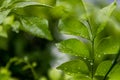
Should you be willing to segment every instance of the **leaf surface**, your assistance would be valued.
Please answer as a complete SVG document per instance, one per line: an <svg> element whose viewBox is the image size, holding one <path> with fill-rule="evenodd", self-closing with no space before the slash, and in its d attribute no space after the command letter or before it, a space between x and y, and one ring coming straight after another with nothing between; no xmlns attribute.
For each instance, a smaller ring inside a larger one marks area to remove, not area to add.
<svg viewBox="0 0 120 80"><path fill-rule="evenodd" d="M108 76L109 76L109 79L107 80L120 80L120 64L117 64L112 70Z"/></svg>
<svg viewBox="0 0 120 80"><path fill-rule="evenodd" d="M83 62L85 61L79 60L74 60L64 63L58 67L57 68L64 71L68 73L73 73L78 74L82 73L83 74L88 74L89 72L87 65Z"/></svg>
<svg viewBox="0 0 120 80"><path fill-rule="evenodd" d="M44 4L43 4L36 2L27 1L25 2L20 2L15 4L14 7L15 8L23 8L29 6L40 6L47 7L51 7L51 6Z"/></svg>
<svg viewBox="0 0 120 80"><path fill-rule="evenodd" d="M52 37L48 29L48 23L46 19L42 19L37 17L25 17L20 19L22 24L21 29L25 31L29 32L29 33L41 38L45 38L51 40L52 40Z"/></svg>
<svg viewBox="0 0 120 80"><path fill-rule="evenodd" d="M81 41L77 39L74 38L72 39L65 40L57 44L58 49L62 52L68 54L76 56L87 57L89 57L89 51L85 44Z"/></svg>
<svg viewBox="0 0 120 80"><path fill-rule="evenodd" d="M87 27L81 22L79 20L72 18L74 19L70 18L67 18L69 19L62 20L59 26L61 32L65 34L73 35L77 36L81 36L81 37L89 39L89 35Z"/></svg>
<svg viewBox="0 0 120 80"><path fill-rule="evenodd" d="M101 62L97 68L95 75L100 76L105 76L108 71L110 68L112 64L112 61L105 61Z"/></svg>
<svg viewBox="0 0 120 80"><path fill-rule="evenodd" d="M11 10L9 8L8 10L0 11L0 25L2 23L10 12Z"/></svg>

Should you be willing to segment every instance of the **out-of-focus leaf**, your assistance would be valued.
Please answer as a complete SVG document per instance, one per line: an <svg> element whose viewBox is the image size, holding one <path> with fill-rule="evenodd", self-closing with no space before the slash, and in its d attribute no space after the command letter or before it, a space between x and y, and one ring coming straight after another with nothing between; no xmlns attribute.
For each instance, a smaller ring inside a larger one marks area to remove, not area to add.
<svg viewBox="0 0 120 80"><path fill-rule="evenodd" d="M27 32L29 32L29 33L41 38L45 38L51 40L52 40L52 37L48 29L48 23L46 19L42 19L37 17L25 17L20 19L22 24L21 29Z"/></svg>
<svg viewBox="0 0 120 80"><path fill-rule="evenodd" d="M15 9L18 8L23 8L29 6L37 6L50 7L51 9L51 6L44 4L39 3L37 2L33 2L28 1L24 2L20 2L15 4L13 8Z"/></svg>
<svg viewBox="0 0 120 80"><path fill-rule="evenodd" d="M101 32L106 26L106 25L110 19L110 17L112 13L116 7L116 2L114 2L112 3L106 7L103 8L99 10L98 9L92 12L89 18L90 18L90 23L92 30L93 37L94 36L95 36Z"/></svg>
<svg viewBox="0 0 120 80"><path fill-rule="evenodd" d="M105 61L101 62L97 68L95 75L98 76L105 76L108 71L110 68L112 64L112 61Z"/></svg>
<svg viewBox="0 0 120 80"><path fill-rule="evenodd" d="M89 51L85 44L81 41L77 39L72 38L74 39L69 39L61 42L57 44L58 49L62 52L68 54L76 56L87 57L89 57Z"/></svg>
<svg viewBox="0 0 120 80"><path fill-rule="evenodd" d="M7 16L3 22L4 25L12 25L14 20L14 16L12 14L11 16Z"/></svg>
<svg viewBox="0 0 120 80"><path fill-rule="evenodd" d="M37 1L40 3L49 5L54 6L56 4L57 0L35 0ZM33 0L33 1L34 1L34 0Z"/></svg>
<svg viewBox="0 0 120 80"><path fill-rule="evenodd" d="M12 25L11 25L13 32L14 30L17 34L19 32L20 22L18 21L14 21Z"/></svg>
<svg viewBox="0 0 120 80"><path fill-rule="evenodd" d="M7 32L8 31L4 30L3 26L0 25L0 36L5 37L5 39L8 35L7 36Z"/></svg>
<svg viewBox="0 0 120 80"><path fill-rule="evenodd" d="M12 0L4 0L2 3L1 8L7 8Z"/></svg>
<svg viewBox="0 0 120 80"><path fill-rule="evenodd" d="M3 68L0 68L0 80L10 80L11 79L10 75L11 77L11 72L5 68L1 67Z"/></svg>
<svg viewBox="0 0 120 80"><path fill-rule="evenodd" d="M117 53L119 49L119 45L120 33L120 28L117 22L116 22L112 20L113 21L110 20L106 26L103 31L98 34L94 41L96 42L94 42L95 44L95 50L98 52L96 53L101 53L104 54L102 53L109 54L116 54Z"/></svg>
<svg viewBox="0 0 120 80"><path fill-rule="evenodd" d="M76 19L68 18L69 19L62 20L59 26L61 32L67 34L78 36L79 36L89 39L89 35L87 27L81 22L80 21Z"/></svg>
<svg viewBox="0 0 120 80"><path fill-rule="evenodd" d="M0 11L0 25L2 23L10 12L11 10L9 8L8 10Z"/></svg>
<svg viewBox="0 0 120 80"><path fill-rule="evenodd" d="M116 1L115 1L106 7L104 7L101 11L100 9L99 15L100 13L99 19L102 17L104 17L104 20L102 21L104 21L99 27L97 30L97 33L101 32L104 28L108 20L108 16L109 18L110 16L116 7ZM106 16L107 16L107 17L106 18Z"/></svg>
<svg viewBox="0 0 120 80"><path fill-rule="evenodd" d="M78 74L82 73L83 74L88 74L89 72L88 68L84 61L80 60L74 60L64 63L58 67L56 68L64 71L67 73L72 74L73 73Z"/></svg>

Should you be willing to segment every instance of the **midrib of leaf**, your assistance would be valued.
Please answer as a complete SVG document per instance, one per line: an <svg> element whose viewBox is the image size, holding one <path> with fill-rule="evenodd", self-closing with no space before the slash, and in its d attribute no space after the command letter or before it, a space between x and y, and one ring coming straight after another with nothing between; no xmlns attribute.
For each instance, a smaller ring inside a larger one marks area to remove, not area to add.
<svg viewBox="0 0 120 80"><path fill-rule="evenodd" d="M90 40L92 40L92 36L93 38L92 33L92 27L91 26L89 17L87 8L83 0L81 0L81 2L83 6L85 13L87 16L87 21L85 22L87 22L89 27L87 28L89 33Z"/></svg>

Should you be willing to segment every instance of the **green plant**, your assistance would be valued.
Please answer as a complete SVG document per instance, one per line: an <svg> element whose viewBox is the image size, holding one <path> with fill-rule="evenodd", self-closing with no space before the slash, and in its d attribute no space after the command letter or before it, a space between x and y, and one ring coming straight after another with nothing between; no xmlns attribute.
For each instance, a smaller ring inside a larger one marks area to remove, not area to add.
<svg viewBox="0 0 120 80"><path fill-rule="evenodd" d="M116 25L116 23L112 17L109 17L113 14L112 13L116 8L116 0L114 2L107 6L101 9L92 9L92 11L89 10L88 6L81 0L81 3L84 8L84 12L85 12L80 18L76 17L74 18L70 16L66 17L63 17L59 26L61 32L67 34L77 36L77 38L72 38L62 41L59 43L57 43L57 46L60 52L65 53L71 55L76 56L76 59L74 59L65 63L56 68L62 70L66 73L73 76L74 78L72 79L77 80L120 80L119 73L120 66L118 60L119 62L119 54L120 56L119 48L119 44L120 30L119 26Z"/></svg>
<svg viewBox="0 0 120 80"><path fill-rule="evenodd" d="M115 13L116 9L116 4L117 4L116 0L114 0L114 2L107 6L101 9L99 9L95 6L86 3L82 0L29 0L1 0L0 3L0 36L3 37L7 38L11 30L17 33L21 32L22 31L37 37L42 38L49 40L46 44L48 44L52 42L57 42L61 40L60 35L57 28L61 31L61 33L72 35L76 37L77 38L72 38L62 41L59 43L57 43L57 46L60 51L67 54L75 56L74 59L59 66L58 69L64 70L65 74L65 75L56 71L51 71L47 73L47 77L40 78L40 80L44 80L48 79L55 80L96 80L118 80L120 79L119 74L120 70L119 59L120 52L119 49L120 29L118 21L120 21L119 17L119 13L116 17L116 15L119 11ZM29 61L27 59L23 60L14 58L17 62L21 63L25 62L27 64L25 67L21 67L25 70L30 69L33 74L33 79L38 80L39 80L38 74L37 74L33 68L36 64L31 65ZM11 74L13 73L9 71L8 68L5 67L0 69L0 79L2 80L6 80L11 79ZM17 53L21 53L18 55L26 56L22 53L24 53L23 48L20 48L18 46L22 46L23 47L25 42L24 41L20 43L19 39L18 38L17 46L15 49L19 49ZM37 51L32 52L37 54L31 58L38 56L38 53L47 52L45 48L44 51L39 51L38 48ZM4 49L6 49L6 42L5 40L2 44L4 45L5 43L5 47L0 45ZM6 66L10 66L11 60L15 61L13 59L11 59ZM54 73L56 73L56 76L53 76ZM64 79L62 76L60 75L64 75ZM33 10L35 11L30 11ZM114 13L116 14L111 14ZM39 75L42 76L44 75ZM67 76L70 75L72 76Z"/></svg>
<svg viewBox="0 0 120 80"><path fill-rule="evenodd" d="M29 10L25 8L29 8L31 6L35 7L39 6L40 7L44 7L51 8L51 6L44 4L43 4L36 2L25 0L1 0L0 11L0 35L4 37L7 37L7 32L10 28L11 29L16 32L19 32L19 30L22 30L34 35L41 38L45 38L51 40L52 38L50 33L48 29L48 23L46 19L42 17L36 17L35 15L31 16L27 13L31 13L30 12L26 12L26 10Z"/></svg>

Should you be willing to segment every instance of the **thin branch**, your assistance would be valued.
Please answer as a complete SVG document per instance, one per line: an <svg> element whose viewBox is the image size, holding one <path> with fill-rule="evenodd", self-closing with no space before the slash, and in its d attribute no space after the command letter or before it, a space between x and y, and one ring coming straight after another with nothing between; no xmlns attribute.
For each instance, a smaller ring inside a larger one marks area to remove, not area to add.
<svg viewBox="0 0 120 80"><path fill-rule="evenodd" d="M105 76L103 80L106 80L107 77L111 71L115 66L117 63L117 61L120 56L120 48L118 53L119 54L117 54L115 59L114 59L113 63L108 71Z"/></svg>

